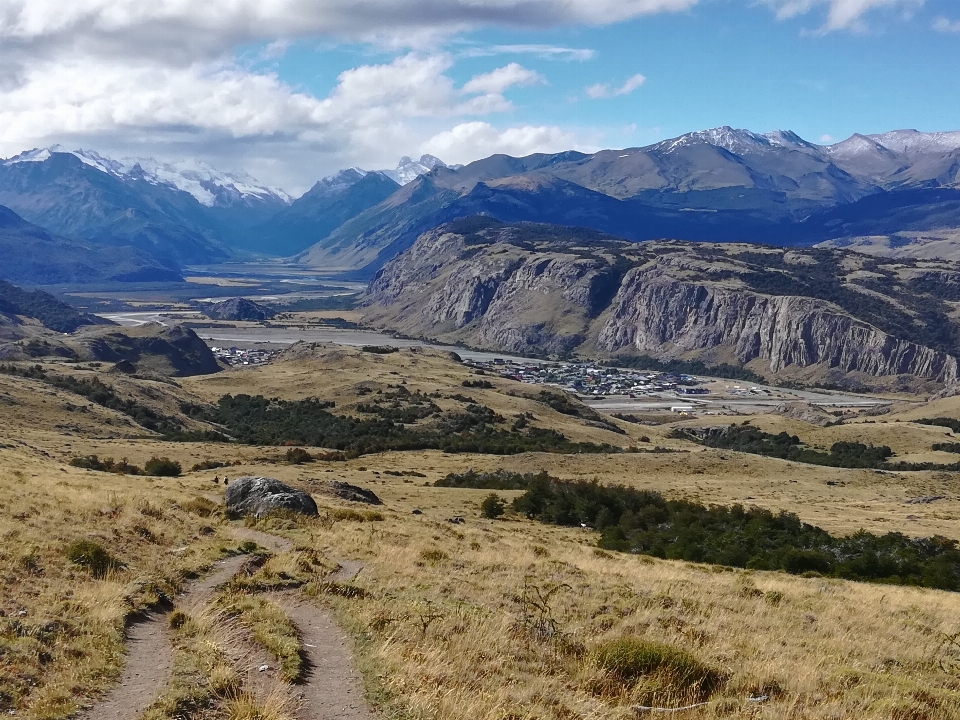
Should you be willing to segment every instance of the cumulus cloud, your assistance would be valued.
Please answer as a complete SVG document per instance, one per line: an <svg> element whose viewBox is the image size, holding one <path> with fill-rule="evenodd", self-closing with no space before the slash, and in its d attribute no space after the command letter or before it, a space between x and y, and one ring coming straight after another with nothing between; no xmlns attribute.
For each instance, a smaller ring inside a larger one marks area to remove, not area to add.
<svg viewBox="0 0 960 720"><path fill-rule="evenodd" d="M621 96L630 94L645 83L646 79L642 74L636 74L629 78L621 86L612 86L608 84L599 83L590 86L586 88L586 93L590 98L597 99L601 99Z"/></svg>
<svg viewBox="0 0 960 720"><path fill-rule="evenodd" d="M765 4L774 8L779 18L786 19L805 14L817 8L826 8L826 18L821 30L825 32L846 29L863 29L862 18L872 11L883 9L909 13L924 5L926 0L764 0Z"/></svg>
<svg viewBox="0 0 960 720"><path fill-rule="evenodd" d="M478 158L497 153L502 153L515 156L524 156L533 153L549 153L572 149L583 149L575 135L554 126L526 126L509 128L501 130L486 122L475 121L459 124L452 128L436 134L420 146L421 152L432 154L454 163L466 163Z"/></svg>
<svg viewBox="0 0 960 720"><path fill-rule="evenodd" d="M939 17L933 22L933 27L936 31L946 33L956 33L960 34L960 21L954 21L944 17Z"/></svg>

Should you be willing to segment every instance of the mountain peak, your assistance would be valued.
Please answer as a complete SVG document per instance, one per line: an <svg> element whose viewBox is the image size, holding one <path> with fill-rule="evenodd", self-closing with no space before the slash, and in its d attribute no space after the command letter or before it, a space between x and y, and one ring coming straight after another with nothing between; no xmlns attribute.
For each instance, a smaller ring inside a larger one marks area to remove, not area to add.
<svg viewBox="0 0 960 720"><path fill-rule="evenodd" d="M384 170L380 172L401 185L406 185L420 176L428 173L438 167L457 169L463 166L457 165L448 165L434 155L424 154L417 160L413 160L408 156L403 156L395 170Z"/></svg>
<svg viewBox="0 0 960 720"><path fill-rule="evenodd" d="M654 146L662 152L669 153L684 147L706 144L721 148L735 154L754 151L761 148L772 146L774 143L766 137L745 129L736 129L729 126L723 126L701 131L692 132L673 139L664 141Z"/></svg>
<svg viewBox="0 0 960 720"><path fill-rule="evenodd" d="M282 189L265 187L245 172L228 173L220 171L200 160L185 160L173 163L163 163L151 158L125 158L118 160L106 157L93 150L69 150L56 143L46 148L38 148L21 153L4 161L5 165L33 162L46 162L56 154L72 155L85 164L101 172L126 180L139 180L158 185L164 185L190 194L202 204L208 206L226 206L256 200L263 200L288 204L292 199Z"/></svg>

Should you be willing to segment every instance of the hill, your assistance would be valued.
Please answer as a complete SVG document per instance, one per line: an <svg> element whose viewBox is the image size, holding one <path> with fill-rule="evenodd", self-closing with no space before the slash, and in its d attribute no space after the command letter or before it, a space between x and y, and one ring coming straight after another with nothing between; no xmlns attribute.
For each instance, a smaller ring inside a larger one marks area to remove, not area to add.
<svg viewBox="0 0 960 720"><path fill-rule="evenodd" d="M109 321L79 312L71 306L57 299L49 293L38 290L29 292L7 282L0 280L0 312L9 316L20 316L37 320L46 328L59 333L71 333L84 326L110 324Z"/></svg>
<svg viewBox="0 0 960 720"><path fill-rule="evenodd" d="M622 363L637 355L743 365L769 377L880 384L950 383L956 379L960 340L954 305L960 300L960 267L945 261L890 260L830 249L784 249L742 244L721 245L668 242L636 244L591 231L532 224L504 224L484 217L456 221L421 235L413 247L387 264L369 286L367 321L407 334L520 354L618 358Z"/></svg>

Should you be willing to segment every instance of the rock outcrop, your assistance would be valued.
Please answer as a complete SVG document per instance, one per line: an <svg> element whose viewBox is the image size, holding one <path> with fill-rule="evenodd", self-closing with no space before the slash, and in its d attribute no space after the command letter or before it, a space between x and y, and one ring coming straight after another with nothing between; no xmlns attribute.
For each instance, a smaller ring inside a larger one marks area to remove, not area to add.
<svg viewBox="0 0 960 720"><path fill-rule="evenodd" d="M924 290L909 267L840 251L766 248L741 244L723 246L670 242L636 244L607 237L584 237L583 231L554 227L552 236L543 226L510 226L492 222L482 231L458 231L454 223L423 234L411 249L389 262L370 284L368 321L408 334L512 353L595 356L635 355L743 364L770 376L794 373L810 368L869 377L901 377L946 384L957 380L958 368L951 333L958 331L939 297ZM955 280L959 269L944 265L945 271Z"/></svg>
<svg viewBox="0 0 960 720"><path fill-rule="evenodd" d="M289 486L275 479L255 476L246 476L235 479L225 490L225 503L228 512L239 515L247 515L259 518L278 510L290 511L310 516L318 516L318 509L316 503L309 494Z"/></svg>
<svg viewBox="0 0 960 720"><path fill-rule="evenodd" d="M212 319L234 321L250 321L261 322L273 318L276 314L272 309L245 298L235 298L214 304L203 311L206 316Z"/></svg>

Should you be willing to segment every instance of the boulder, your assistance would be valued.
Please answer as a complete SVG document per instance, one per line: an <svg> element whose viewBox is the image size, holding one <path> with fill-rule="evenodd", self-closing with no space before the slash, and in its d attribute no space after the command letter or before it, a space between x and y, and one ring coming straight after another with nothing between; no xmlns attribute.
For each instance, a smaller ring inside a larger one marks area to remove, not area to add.
<svg viewBox="0 0 960 720"><path fill-rule="evenodd" d="M283 510L295 512L310 516L318 516L317 505L310 495L272 478L252 476L243 476L232 481L225 491L225 500L227 511L236 514L261 517L275 510Z"/></svg>
<svg viewBox="0 0 960 720"><path fill-rule="evenodd" d="M329 482L329 492L337 498L353 502L360 502L375 505L382 505L382 502L374 492L345 482L337 481Z"/></svg>

